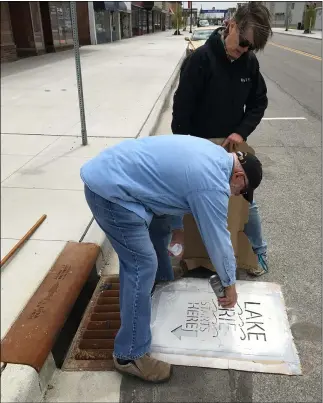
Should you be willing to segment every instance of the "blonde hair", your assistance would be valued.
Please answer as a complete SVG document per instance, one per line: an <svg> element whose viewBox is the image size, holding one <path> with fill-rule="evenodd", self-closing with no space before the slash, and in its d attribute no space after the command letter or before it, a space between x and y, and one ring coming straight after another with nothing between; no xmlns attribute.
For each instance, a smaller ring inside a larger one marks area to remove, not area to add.
<svg viewBox="0 0 323 403"><path fill-rule="evenodd" d="M257 2L249 2L248 4L240 6L236 12L233 18L237 24L242 34L246 29L251 28L253 29L254 37L254 44L255 52L264 49L269 37L271 37L273 33L271 27L271 15L267 7Z"/></svg>

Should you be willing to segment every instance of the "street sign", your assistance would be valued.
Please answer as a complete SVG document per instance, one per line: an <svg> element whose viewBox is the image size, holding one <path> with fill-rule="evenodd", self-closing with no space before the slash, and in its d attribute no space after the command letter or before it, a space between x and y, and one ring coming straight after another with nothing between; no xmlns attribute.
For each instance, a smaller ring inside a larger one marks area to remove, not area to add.
<svg viewBox="0 0 323 403"><path fill-rule="evenodd" d="M201 9L200 13L203 14L209 14L224 13L224 14L229 10L225 9L227 10L203 10Z"/></svg>
<svg viewBox="0 0 323 403"><path fill-rule="evenodd" d="M152 353L154 357L178 365L186 365L260 372L280 373L290 375L301 375L300 363L289 326L282 295L279 284L242 281L237 281L237 290L239 297L238 303L234 309L225 309L219 306L216 297L206 279L182 279L157 288L153 295L152 320L151 326L152 332Z"/></svg>

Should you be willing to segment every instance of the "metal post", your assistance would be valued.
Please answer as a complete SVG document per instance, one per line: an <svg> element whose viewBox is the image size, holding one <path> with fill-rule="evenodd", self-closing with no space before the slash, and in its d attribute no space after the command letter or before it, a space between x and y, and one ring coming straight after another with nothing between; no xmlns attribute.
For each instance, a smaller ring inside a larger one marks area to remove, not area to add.
<svg viewBox="0 0 323 403"><path fill-rule="evenodd" d="M179 15L178 6L178 2L176 2L176 14L177 12L176 21L176 35L180 34L179 33Z"/></svg>
<svg viewBox="0 0 323 403"><path fill-rule="evenodd" d="M76 74L78 90L79 104L81 125L82 145L87 145L88 143L87 138L87 134L85 116L84 99L83 94L82 77L80 57L79 46L78 34L77 19L76 4L75 0L70 2L71 10L72 30L73 34L74 54L75 58Z"/></svg>
<svg viewBox="0 0 323 403"><path fill-rule="evenodd" d="M285 31L288 31L289 25L289 2L286 2L285 15Z"/></svg>
<svg viewBox="0 0 323 403"><path fill-rule="evenodd" d="M192 2L190 2L190 7L191 5L190 12L190 31L188 32L192 33Z"/></svg>

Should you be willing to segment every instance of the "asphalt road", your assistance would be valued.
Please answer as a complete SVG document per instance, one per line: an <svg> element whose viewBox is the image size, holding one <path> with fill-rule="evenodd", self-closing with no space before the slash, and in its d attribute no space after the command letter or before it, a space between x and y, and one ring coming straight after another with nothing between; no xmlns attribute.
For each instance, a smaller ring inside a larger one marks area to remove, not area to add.
<svg viewBox="0 0 323 403"><path fill-rule="evenodd" d="M275 33L272 39L263 52L258 55L261 70L267 82L270 81L276 84L279 88L290 96L313 116L319 118L322 116L322 61L320 60L322 55L322 41L318 40L298 37L294 37Z"/></svg>
<svg viewBox="0 0 323 403"><path fill-rule="evenodd" d="M269 44L264 53L259 58L268 88L269 106L265 116L270 118L285 117L302 117L306 120L263 120L247 142L254 147L264 167L264 179L256 195L262 219L264 235L267 240L270 263L270 273L254 281L266 281L279 283L282 287L290 325L300 357L303 372L302 376L291 376L176 366L171 382L161 385L147 385L137 380L124 377L121 384L120 402L259 402L321 402L321 351L322 347L321 308L321 124L321 62L303 54ZM320 56L321 41L298 38L292 38L276 34L272 40L276 44ZM172 106L171 100L156 131L156 135L170 133ZM246 275L239 273L240 278L245 279Z"/></svg>

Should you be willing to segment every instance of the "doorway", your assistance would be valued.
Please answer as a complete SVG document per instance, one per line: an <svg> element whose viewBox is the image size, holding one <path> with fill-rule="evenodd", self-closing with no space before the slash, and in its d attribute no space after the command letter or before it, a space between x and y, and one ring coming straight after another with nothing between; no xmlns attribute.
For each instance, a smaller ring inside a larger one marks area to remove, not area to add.
<svg viewBox="0 0 323 403"><path fill-rule="evenodd" d="M46 53L51 53L55 52L55 48L54 46L52 29L51 25L51 21L48 2L44 1L45 2L41 1L40 3L39 1L40 7L42 24L44 40Z"/></svg>

